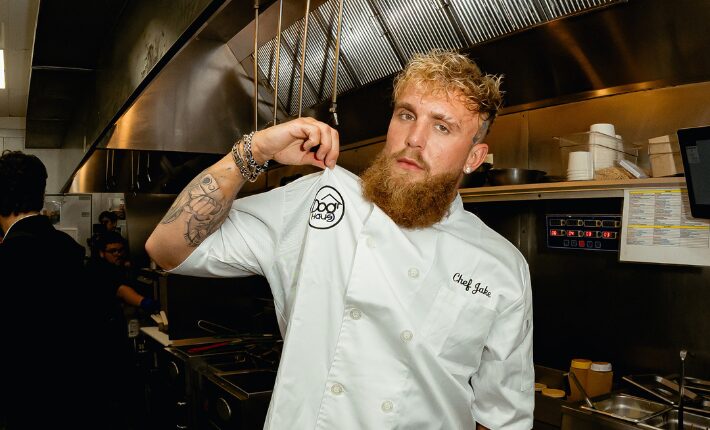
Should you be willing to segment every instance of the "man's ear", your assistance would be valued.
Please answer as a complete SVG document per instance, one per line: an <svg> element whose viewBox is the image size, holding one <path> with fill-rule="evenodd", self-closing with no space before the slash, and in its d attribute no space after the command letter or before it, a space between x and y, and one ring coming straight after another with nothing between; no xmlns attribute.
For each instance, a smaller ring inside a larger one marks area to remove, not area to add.
<svg viewBox="0 0 710 430"><path fill-rule="evenodd" d="M483 143L474 144L469 153L466 162L463 167L464 173L471 173L483 163L488 152L488 144L481 142Z"/></svg>

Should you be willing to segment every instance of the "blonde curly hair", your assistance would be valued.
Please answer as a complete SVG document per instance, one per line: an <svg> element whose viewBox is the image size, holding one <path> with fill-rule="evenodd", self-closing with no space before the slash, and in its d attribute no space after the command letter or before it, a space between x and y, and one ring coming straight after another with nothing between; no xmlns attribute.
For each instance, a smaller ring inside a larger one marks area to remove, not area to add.
<svg viewBox="0 0 710 430"><path fill-rule="evenodd" d="M393 100L397 100L406 86L412 84L426 88L436 94L441 92L453 97L460 97L470 111L478 113L484 122L487 129L493 121L502 105L503 99L503 93L500 89L502 75L497 76L483 73L477 65L465 55L449 50L435 49L425 54L414 54L405 67L396 77L394 81Z"/></svg>

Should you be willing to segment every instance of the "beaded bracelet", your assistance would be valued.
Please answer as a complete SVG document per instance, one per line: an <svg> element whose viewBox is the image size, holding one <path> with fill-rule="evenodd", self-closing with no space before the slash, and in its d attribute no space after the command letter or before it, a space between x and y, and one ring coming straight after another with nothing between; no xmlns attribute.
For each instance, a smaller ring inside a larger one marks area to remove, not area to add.
<svg viewBox="0 0 710 430"><path fill-rule="evenodd" d="M232 148L232 152L233 158L243 177L250 182L255 182L260 174L268 168L269 161L268 160L262 165L260 165L254 160L251 148L252 139L255 132L252 132L243 136L240 140L236 142ZM242 156L242 151L239 150L242 149L244 154Z"/></svg>

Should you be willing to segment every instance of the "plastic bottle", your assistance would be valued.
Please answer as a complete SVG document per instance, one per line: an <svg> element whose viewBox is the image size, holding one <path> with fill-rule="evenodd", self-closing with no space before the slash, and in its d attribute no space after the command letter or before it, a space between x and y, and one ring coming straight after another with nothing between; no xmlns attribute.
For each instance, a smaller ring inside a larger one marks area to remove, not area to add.
<svg viewBox="0 0 710 430"><path fill-rule="evenodd" d="M611 363L605 362L593 362L590 367L587 377L587 382L585 389L590 398L602 395L611 392L613 375Z"/></svg>
<svg viewBox="0 0 710 430"><path fill-rule="evenodd" d="M592 363L592 361L587 359L571 359L570 373L574 373L580 383L585 390L587 390L588 373ZM578 401L583 399L583 396L574 381L569 376L570 395L568 398L569 401Z"/></svg>

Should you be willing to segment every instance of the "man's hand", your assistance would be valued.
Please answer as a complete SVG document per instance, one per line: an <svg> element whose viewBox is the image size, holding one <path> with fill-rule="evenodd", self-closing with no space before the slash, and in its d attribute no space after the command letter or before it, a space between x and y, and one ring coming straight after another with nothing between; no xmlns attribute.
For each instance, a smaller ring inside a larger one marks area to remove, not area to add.
<svg viewBox="0 0 710 430"><path fill-rule="evenodd" d="M309 117L303 117L262 130L255 133L252 140L252 153L256 162L262 164L268 160L273 159L284 165L311 165L323 168L327 167L334 168L339 154L339 136L337 131L326 124ZM317 151L311 153L311 149L318 147Z"/></svg>

